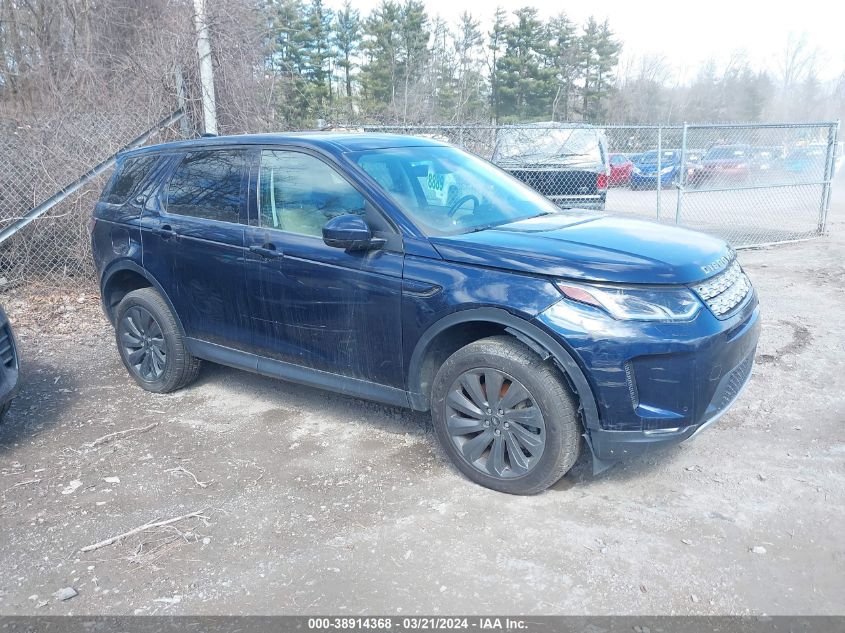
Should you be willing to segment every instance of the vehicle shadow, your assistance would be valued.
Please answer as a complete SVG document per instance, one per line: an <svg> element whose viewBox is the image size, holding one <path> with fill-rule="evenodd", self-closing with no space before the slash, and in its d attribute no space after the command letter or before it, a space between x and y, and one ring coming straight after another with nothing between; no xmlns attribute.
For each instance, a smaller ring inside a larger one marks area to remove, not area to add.
<svg viewBox="0 0 845 633"><path fill-rule="evenodd" d="M399 434L413 433L431 435L431 441L435 442L430 414L378 403L355 397L303 385L205 361L196 382L187 389L212 388L219 384L234 386L240 391L245 391L277 404L280 415L287 409L310 411L318 411L330 419L344 420L354 417L356 422L364 421L382 431Z"/></svg>
<svg viewBox="0 0 845 633"><path fill-rule="evenodd" d="M0 452L23 441L27 441L47 429L59 426L68 407L78 394L78 379L74 374L58 370L56 366L36 360L32 361L24 358L21 363L18 390L9 410L0 424Z"/></svg>
<svg viewBox="0 0 845 633"><path fill-rule="evenodd" d="M345 420L355 419L349 424L362 423L384 432L399 435L425 435L425 445L437 452L446 467L457 477L464 477L450 462L434 436L430 412L420 412L382 404L284 381L206 362L197 381L191 388L213 388L219 384L230 385L268 401L277 403L280 417L286 407L318 412L328 419ZM571 470L549 490L553 492L562 492L615 481L624 482L646 476L657 467L682 458L685 451L677 446L658 448L644 455L627 459L598 474L593 474L593 460L589 448L582 442L579 458ZM421 445L403 450L427 451Z"/></svg>

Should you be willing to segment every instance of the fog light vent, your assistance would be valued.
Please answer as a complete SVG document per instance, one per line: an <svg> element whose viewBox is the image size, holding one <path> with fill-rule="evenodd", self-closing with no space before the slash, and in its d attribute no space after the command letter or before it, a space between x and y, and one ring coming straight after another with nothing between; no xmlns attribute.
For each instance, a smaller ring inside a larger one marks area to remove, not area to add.
<svg viewBox="0 0 845 633"><path fill-rule="evenodd" d="M631 402L634 409L639 405L639 401L637 388L634 373L633 366L630 361L626 361L624 367L627 385Z"/></svg>

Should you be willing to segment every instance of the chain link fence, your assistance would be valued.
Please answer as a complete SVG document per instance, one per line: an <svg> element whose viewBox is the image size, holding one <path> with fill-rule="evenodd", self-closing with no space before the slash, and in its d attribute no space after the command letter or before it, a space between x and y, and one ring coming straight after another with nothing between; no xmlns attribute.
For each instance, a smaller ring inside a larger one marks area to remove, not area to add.
<svg viewBox="0 0 845 633"><path fill-rule="evenodd" d="M742 247L802 239L822 234L825 230L831 183L843 157L837 122L780 124L721 124L669 126L593 126L546 123L499 126L369 126L366 131L419 135L450 142L494 162L563 207L595 208L679 224L721 236L737 247ZM448 196L456 199L461 193L457 182Z"/></svg>
<svg viewBox="0 0 845 633"><path fill-rule="evenodd" d="M58 286L88 281L92 278L93 269L87 221L110 172L106 169L91 171L140 136L155 129L155 140L171 140L181 137L183 130L175 123L160 130L154 128L168 112L117 110L108 115L89 112L20 118L0 118L0 260L0 288L24 281L37 281Z"/></svg>
<svg viewBox="0 0 845 633"><path fill-rule="evenodd" d="M366 131L411 134L447 141L493 161L563 207L594 208L675 223L722 236L738 247L801 239L820 235L825 231L832 179L844 159L836 122L765 125L595 126L540 123L523 125L371 126ZM17 282L34 280L56 286L90 280L93 273L87 220L109 172L83 178L84 184L65 197L66 187L147 131L156 143L190 135L184 121L161 124L168 111L133 111L129 109L109 115L88 113L27 119L0 119L0 235L9 238L0 240L0 288ZM23 219L59 192L62 200L25 226L17 227ZM461 196L461 183L442 173L445 199L454 201Z"/></svg>

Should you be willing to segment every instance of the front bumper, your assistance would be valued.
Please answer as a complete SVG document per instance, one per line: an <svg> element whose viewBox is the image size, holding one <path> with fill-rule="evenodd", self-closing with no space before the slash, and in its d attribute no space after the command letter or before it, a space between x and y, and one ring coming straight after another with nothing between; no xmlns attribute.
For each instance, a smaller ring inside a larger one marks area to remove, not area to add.
<svg viewBox="0 0 845 633"><path fill-rule="evenodd" d="M729 409L749 380L760 331L759 308L754 291L728 318L718 319L705 307L691 321L680 323L616 321L594 308L562 300L537 317L537 322L569 348L590 383L599 413L598 420L586 422L585 437L598 461L614 461L688 439L714 422Z"/></svg>
<svg viewBox="0 0 845 633"><path fill-rule="evenodd" d="M9 322L4 312L0 308L0 405L4 404L13 398L17 390L19 374L19 368L16 344Z"/></svg>
<svg viewBox="0 0 845 633"><path fill-rule="evenodd" d="M644 188L656 188L658 179L656 171L655 173L644 173L638 174L632 173L629 182L630 186ZM671 184L676 175L676 171L672 171L660 176L660 180L661 186L666 186Z"/></svg>
<svg viewBox="0 0 845 633"><path fill-rule="evenodd" d="M601 211L605 210L606 200L606 194L597 194L595 195L581 196L559 195L547 195L546 197L560 207L566 209L578 209L597 210Z"/></svg>

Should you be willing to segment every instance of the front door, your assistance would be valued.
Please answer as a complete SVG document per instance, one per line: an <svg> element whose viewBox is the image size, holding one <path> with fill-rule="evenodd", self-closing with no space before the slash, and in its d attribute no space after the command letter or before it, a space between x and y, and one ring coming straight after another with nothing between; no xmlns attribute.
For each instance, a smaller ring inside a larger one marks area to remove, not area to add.
<svg viewBox="0 0 845 633"><path fill-rule="evenodd" d="M307 367L403 389L400 316L402 263L401 238L373 206L337 170L313 154L292 150L263 150L253 186L257 190L254 226L247 228L247 286L256 350L259 354ZM385 248L369 251L349 251L325 245L322 238L322 227L330 218L345 214L362 214L377 236L387 239Z"/></svg>

